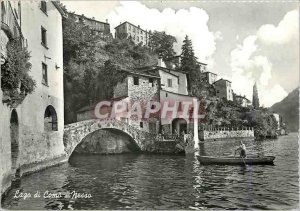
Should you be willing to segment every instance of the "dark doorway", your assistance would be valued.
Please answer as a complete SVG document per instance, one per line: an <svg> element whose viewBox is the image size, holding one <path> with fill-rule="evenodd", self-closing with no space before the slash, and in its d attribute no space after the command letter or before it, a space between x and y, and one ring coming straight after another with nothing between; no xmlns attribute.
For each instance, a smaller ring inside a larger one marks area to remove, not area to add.
<svg viewBox="0 0 300 211"><path fill-rule="evenodd" d="M184 131L186 135L187 133L187 121L185 119L179 118L177 118L173 120L172 123L172 131L173 135L175 133L175 129L176 129L178 134L181 134L183 130Z"/></svg>
<svg viewBox="0 0 300 211"><path fill-rule="evenodd" d="M57 115L55 110L53 106L49 105L46 109L45 111L44 118L44 130L47 131L58 131L58 124Z"/></svg>

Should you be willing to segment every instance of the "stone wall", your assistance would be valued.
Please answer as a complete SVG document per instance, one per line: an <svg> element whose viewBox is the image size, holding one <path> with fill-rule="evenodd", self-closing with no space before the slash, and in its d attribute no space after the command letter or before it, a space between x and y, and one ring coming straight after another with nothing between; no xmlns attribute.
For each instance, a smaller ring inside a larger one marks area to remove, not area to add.
<svg viewBox="0 0 300 211"><path fill-rule="evenodd" d="M124 81L120 82L119 81L115 87L114 86L114 90L113 92L114 98L122 97L127 96L128 96L128 78L125 78Z"/></svg>
<svg viewBox="0 0 300 211"><path fill-rule="evenodd" d="M2 91L0 88L0 111L1 115L0 120L0 186L1 190L0 194L2 194L10 187L11 183L11 152L10 131L10 115L11 111L10 110L6 105L2 104Z"/></svg>
<svg viewBox="0 0 300 211"><path fill-rule="evenodd" d="M159 101L158 80L157 78L151 78L153 82L151 84L148 77L140 75L129 75L127 78L127 82L122 83L127 85L127 93L129 100L130 104L132 104L136 101L137 101L141 104L142 108L146 105L146 103L154 100L155 101ZM150 119L140 119L136 117L138 116L131 116L131 117L128 122L131 125L141 130L148 132L150 132L150 127L149 123L151 122L155 124L156 121L159 121L159 117ZM134 85L134 77L138 77L139 84L138 85ZM117 86L115 91L119 90L121 89ZM120 83L119 87L124 87ZM121 91L118 91L119 95L120 95Z"/></svg>
<svg viewBox="0 0 300 211"><path fill-rule="evenodd" d="M167 154L172 154L176 152L177 150L176 148L177 142L173 141L157 141L159 142L155 142L155 148L154 152L156 153Z"/></svg>
<svg viewBox="0 0 300 211"><path fill-rule="evenodd" d="M202 140L220 139L233 138L239 138L254 137L254 130L235 130L231 131L227 130L205 130L199 132L199 139Z"/></svg>

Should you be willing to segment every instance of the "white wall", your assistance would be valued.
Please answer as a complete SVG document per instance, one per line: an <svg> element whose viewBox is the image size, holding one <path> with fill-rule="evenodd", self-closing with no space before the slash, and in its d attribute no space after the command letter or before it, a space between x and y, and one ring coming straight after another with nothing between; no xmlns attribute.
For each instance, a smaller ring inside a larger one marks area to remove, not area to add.
<svg viewBox="0 0 300 211"><path fill-rule="evenodd" d="M62 16L55 7L52 2L47 2L47 15L40 10L40 2L34 1L22 1L21 4L21 27L23 35L28 45L28 49L31 53L30 61L32 65L30 74L36 82L36 88L34 92L26 97L17 110L18 112L20 124L21 157L20 162L21 165L35 162L44 161L64 155L63 136L64 123L63 84L63 59L62 26ZM58 131L45 132L44 128L44 117L45 111L48 105L52 105L56 110L58 121ZM48 86L42 85L42 62L48 65ZM48 49L41 45L41 25L47 30L47 43Z"/></svg>
<svg viewBox="0 0 300 211"><path fill-rule="evenodd" d="M179 77L178 77L174 75L169 73L162 70L159 70L159 74L161 78L161 85L162 89L170 92L179 93L179 86L178 81L179 83ZM168 79L171 79L172 81L172 87L169 87L168 84Z"/></svg>

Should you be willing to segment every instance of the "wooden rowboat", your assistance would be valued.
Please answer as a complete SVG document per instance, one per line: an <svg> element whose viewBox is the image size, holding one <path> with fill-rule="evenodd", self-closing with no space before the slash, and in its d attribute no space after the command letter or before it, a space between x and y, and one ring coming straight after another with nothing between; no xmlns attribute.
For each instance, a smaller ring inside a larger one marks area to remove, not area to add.
<svg viewBox="0 0 300 211"><path fill-rule="evenodd" d="M243 158L239 157L227 156L229 157L221 157L203 156L197 155L197 159L199 160L201 164L207 165L211 164L230 165L273 165L273 162L275 158L274 156L266 156L260 157L256 156Z"/></svg>

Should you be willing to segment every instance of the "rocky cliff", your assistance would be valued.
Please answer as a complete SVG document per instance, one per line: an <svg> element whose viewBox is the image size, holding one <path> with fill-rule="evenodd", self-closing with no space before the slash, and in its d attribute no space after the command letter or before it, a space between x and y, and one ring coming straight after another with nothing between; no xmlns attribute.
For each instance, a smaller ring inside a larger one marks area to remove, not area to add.
<svg viewBox="0 0 300 211"><path fill-rule="evenodd" d="M277 103L274 104L271 108L272 111L281 115L282 115L283 119L283 120L286 124L288 130L291 131L298 131L299 127L299 89L298 87L290 93L289 92L288 96L281 101Z"/></svg>

